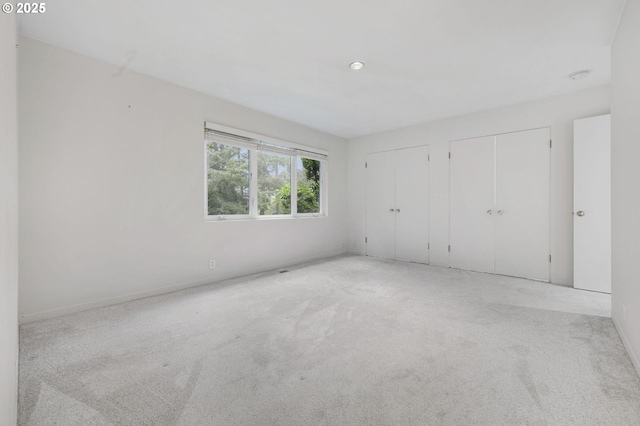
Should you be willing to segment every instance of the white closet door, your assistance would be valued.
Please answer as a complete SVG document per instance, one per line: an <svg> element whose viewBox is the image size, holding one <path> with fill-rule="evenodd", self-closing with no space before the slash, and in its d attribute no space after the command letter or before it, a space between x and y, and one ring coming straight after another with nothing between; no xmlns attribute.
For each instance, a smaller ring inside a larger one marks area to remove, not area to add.
<svg viewBox="0 0 640 426"><path fill-rule="evenodd" d="M547 281L550 273L549 255L550 175L550 130L546 128L500 135L496 136L496 179L495 250L495 273Z"/></svg>
<svg viewBox="0 0 640 426"><path fill-rule="evenodd" d="M367 160L366 176L367 180L366 199L366 235L367 239L366 248L367 255L371 256L391 259L395 258L395 166L395 152L388 152L367 154Z"/></svg>
<svg viewBox="0 0 640 426"><path fill-rule="evenodd" d="M574 121L574 287L598 292L611 293L611 133L610 115L603 115Z"/></svg>
<svg viewBox="0 0 640 426"><path fill-rule="evenodd" d="M485 272L494 272L494 163L494 148L495 138L491 136L460 141L450 142L450 267Z"/></svg>
<svg viewBox="0 0 640 426"><path fill-rule="evenodd" d="M428 147L420 147L400 150L396 151L396 239L396 259L424 263L428 263L429 259L428 254L429 229L428 212L429 207L428 192Z"/></svg>

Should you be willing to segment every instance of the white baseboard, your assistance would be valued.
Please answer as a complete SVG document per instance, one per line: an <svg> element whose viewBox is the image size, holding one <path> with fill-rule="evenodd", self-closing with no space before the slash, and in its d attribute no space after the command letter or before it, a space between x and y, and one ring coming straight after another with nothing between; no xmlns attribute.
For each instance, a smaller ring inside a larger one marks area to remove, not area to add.
<svg viewBox="0 0 640 426"><path fill-rule="evenodd" d="M631 360L634 367L639 377L640 377L640 361L637 355L634 351L623 329L612 314L612 319L615 327Z"/></svg>
<svg viewBox="0 0 640 426"><path fill-rule="evenodd" d="M43 311L21 315L19 321L20 325L88 310L122 303L138 299L160 295L198 286L219 283L229 280L266 272L307 262L319 260L346 254L346 249L333 252L311 257L292 259L282 264L274 265L266 269L249 270L241 274L231 274L228 276L221 276L217 277L213 280L209 278L193 281L180 283L105 299L89 302Z"/></svg>

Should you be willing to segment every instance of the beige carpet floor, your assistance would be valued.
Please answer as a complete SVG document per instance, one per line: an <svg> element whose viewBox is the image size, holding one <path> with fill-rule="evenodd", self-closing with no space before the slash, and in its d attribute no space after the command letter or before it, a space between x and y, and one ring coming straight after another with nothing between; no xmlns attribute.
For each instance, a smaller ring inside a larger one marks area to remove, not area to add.
<svg viewBox="0 0 640 426"><path fill-rule="evenodd" d="M20 336L19 424L24 425L640 425L640 382L609 317L610 296L520 279L355 256L346 256L289 268L287 273L272 272L65 316L22 326Z"/></svg>

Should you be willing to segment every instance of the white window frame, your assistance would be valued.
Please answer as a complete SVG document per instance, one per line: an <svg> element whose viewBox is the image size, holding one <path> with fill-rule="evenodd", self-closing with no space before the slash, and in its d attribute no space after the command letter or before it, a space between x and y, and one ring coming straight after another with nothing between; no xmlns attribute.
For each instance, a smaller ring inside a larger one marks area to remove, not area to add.
<svg viewBox="0 0 640 426"><path fill-rule="evenodd" d="M230 146L243 148L249 150L249 169L250 173L249 192L249 214L221 215L208 215L208 168L207 139L204 137L204 217L206 221L247 220L269 220L307 218L323 218L328 216L328 193L327 189L328 161L328 152L320 149L305 146L262 135L209 122L205 122L205 131L211 131L227 135L228 137L221 135L225 140L218 143ZM260 151L279 153L283 153L290 156L291 180L291 214L285 215L260 215L258 211L257 195L258 191L258 163L257 158ZM320 161L320 208L318 213L297 213L297 158L308 158Z"/></svg>

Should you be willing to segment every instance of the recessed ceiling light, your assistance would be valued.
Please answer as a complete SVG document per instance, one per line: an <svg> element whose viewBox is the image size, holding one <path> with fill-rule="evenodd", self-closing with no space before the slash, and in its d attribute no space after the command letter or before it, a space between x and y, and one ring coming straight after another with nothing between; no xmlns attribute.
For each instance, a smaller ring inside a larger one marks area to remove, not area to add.
<svg viewBox="0 0 640 426"><path fill-rule="evenodd" d="M362 62L357 61L349 64L349 68L352 70L360 70L364 67L364 63Z"/></svg>
<svg viewBox="0 0 640 426"><path fill-rule="evenodd" d="M591 73L591 71L589 70L582 70L569 75L569 78L573 80L581 80L587 78Z"/></svg>

